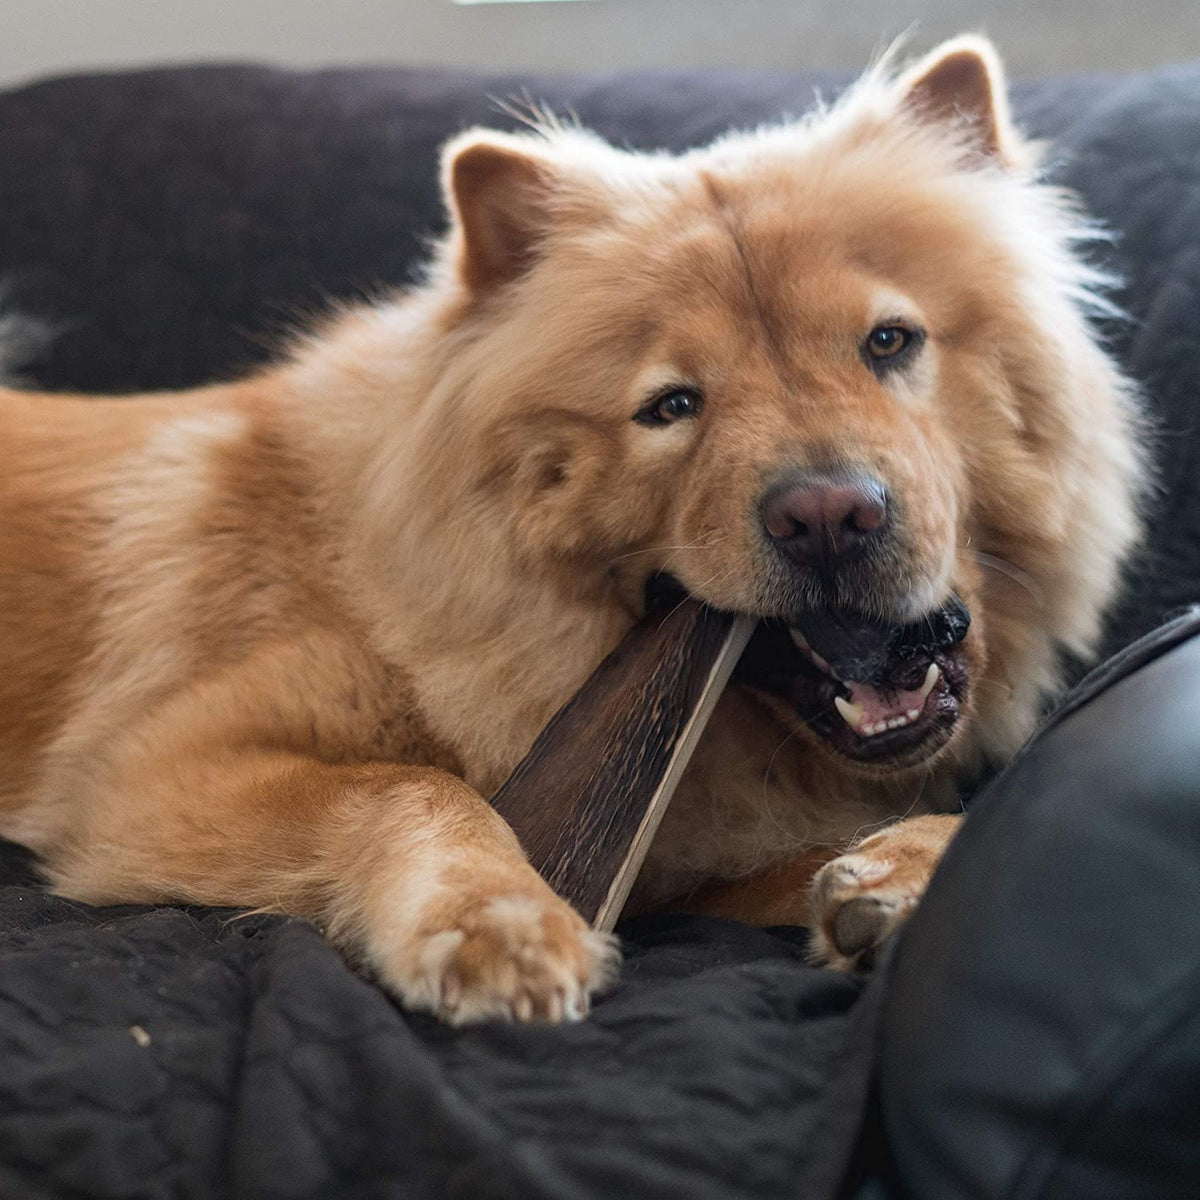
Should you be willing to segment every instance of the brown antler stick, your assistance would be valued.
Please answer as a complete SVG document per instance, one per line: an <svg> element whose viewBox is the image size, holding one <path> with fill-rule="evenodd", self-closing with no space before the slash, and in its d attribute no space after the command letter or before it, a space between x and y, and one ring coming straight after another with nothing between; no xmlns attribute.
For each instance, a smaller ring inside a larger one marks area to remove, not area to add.
<svg viewBox="0 0 1200 1200"><path fill-rule="evenodd" d="M652 612L640 621L545 728L525 757L491 802L512 825L535 868L597 928L608 932L615 924L665 809L708 719L755 625L753 618L718 612L688 597L666 611Z"/></svg>

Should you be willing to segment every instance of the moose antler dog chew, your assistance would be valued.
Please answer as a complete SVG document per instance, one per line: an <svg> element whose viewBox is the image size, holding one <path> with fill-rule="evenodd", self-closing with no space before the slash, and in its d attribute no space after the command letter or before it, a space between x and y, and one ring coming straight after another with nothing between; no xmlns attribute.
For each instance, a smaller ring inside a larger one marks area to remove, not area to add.
<svg viewBox="0 0 1200 1200"><path fill-rule="evenodd" d="M491 800L493 805L515 830L532 864L597 930L609 932L615 924L670 799L714 707L753 630L756 619L715 610L686 597L667 608L655 604L544 729L525 758Z"/></svg>

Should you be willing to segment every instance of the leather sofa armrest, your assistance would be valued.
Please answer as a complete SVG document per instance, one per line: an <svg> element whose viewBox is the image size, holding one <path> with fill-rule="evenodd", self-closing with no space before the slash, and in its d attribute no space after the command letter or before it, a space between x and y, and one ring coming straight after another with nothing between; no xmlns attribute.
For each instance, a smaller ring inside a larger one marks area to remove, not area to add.
<svg viewBox="0 0 1200 1200"><path fill-rule="evenodd" d="M1200 610L1193 610L1131 647L1085 680L1021 755L980 797L893 955L882 1029L878 1086L881 1123L901 1191L921 1200L990 1197L1108 1200L1200 1195L1200 705Z"/></svg>

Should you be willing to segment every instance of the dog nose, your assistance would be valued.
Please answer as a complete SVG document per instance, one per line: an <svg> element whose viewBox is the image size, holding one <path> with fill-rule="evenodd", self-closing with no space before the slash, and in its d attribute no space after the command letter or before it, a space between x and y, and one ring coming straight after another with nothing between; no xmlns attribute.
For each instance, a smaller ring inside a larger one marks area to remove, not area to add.
<svg viewBox="0 0 1200 1200"><path fill-rule="evenodd" d="M763 520L768 535L788 557L800 565L811 566L826 563L864 549L873 540L879 538L888 520L888 492L880 481L866 474L832 476L813 475L781 485L767 493L763 506Z"/></svg>

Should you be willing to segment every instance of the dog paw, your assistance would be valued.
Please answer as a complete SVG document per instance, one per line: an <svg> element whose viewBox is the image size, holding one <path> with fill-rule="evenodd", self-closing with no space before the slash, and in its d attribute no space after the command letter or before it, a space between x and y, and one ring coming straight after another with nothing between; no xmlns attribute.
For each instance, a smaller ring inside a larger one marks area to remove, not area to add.
<svg viewBox="0 0 1200 1200"><path fill-rule="evenodd" d="M846 853L826 864L814 877L809 896L809 926L813 933L814 953L819 961L840 971L871 970L878 953L914 910L943 854L961 824L962 817L934 815L906 819L860 841Z"/></svg>
<svg viewBox="0 0 1200 1200"><path fill-rule="evenodd" d="M451 1025L464 1025L491 1019L525 1022L579 1021L587 1014L591 996L612 982L620 961L616 939L593 931L569 905L548 891L545 896L517 893L493 895L460 907L438 928L421 936L405 956L408 967L395 987L406 1006L432 1012Z"/></svg>

